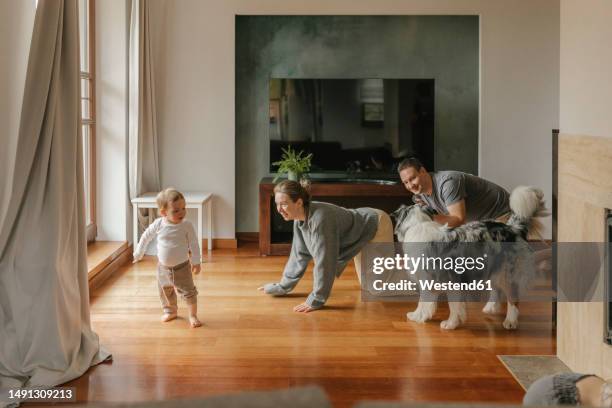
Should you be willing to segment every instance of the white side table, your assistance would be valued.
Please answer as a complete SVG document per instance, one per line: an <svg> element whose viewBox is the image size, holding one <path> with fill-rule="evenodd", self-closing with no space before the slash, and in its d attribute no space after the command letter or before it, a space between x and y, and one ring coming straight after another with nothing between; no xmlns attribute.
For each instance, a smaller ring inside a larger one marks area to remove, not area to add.
<svg viewBox="0 0 612 408"><path fill-rule="evenodd" d="M200 246L202 246L203 234L203 228L202 224L204 208L205 204L207 208L207 241L208 251L212 251L212 194L200 192L186 192L182 194L185 196L186 208L192 208L197 209L198 219L197 225L198 241ZM157 208L156 197L158 193L152 192L147 192L138 197L131 200L133 208L133 238L135 247L138 242L138 210L142 208ZM204 250L202 247L202 259L204 259Z"/></svg>

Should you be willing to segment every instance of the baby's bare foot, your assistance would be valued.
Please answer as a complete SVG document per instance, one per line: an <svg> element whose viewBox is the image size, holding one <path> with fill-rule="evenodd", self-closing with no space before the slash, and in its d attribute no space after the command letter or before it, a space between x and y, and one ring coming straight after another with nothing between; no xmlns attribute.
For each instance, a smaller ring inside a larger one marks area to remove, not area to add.
<svg viewBox="0 0 612 408"><path fill-rule="evenodd" d="M202 326L202 324L198 318L197 316L189 316L189 320L192 328L194 328Z"/></svg>
<svg viewBox="0 0 612 408"><path fill-rule="evenodd" d="M172 320L176 319L177 315L176 313L164 313L160 318L162 322L168 322Z"/></svg>

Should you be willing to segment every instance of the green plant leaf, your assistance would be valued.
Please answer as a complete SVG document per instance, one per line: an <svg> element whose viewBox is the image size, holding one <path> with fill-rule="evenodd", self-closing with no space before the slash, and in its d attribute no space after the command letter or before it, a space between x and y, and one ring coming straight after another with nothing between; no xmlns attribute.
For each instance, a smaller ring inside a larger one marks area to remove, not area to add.
<svg viewBox="0 0 612 408"><path fill-rule="evenodd" d="M311 163L313 155L312 153L304 156L304 151L297 152L289 145L286 149L282 148L281 160L272 163L272 165L278 167L276 176L273 182L275 182L281 175L286 174L291 171L301 175L308 172L311 167Z"/></svg>

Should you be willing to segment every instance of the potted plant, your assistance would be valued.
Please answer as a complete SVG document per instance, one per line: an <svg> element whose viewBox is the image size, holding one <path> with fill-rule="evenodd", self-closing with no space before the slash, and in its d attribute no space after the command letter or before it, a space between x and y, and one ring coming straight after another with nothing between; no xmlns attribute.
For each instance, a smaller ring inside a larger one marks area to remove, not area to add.
<svg viewBox="0 0 612 408"><path fill-rule="evenodd" d="M297 152L288 145L287 149L282 148L283 153L280 160L271 164L278 167L276 176L272 182L276 182L279 177L284 174L287 174L288 179L296 181L300 180L304 174L309 172L311 165L312 153L304 156L304 151Z"/></svg>

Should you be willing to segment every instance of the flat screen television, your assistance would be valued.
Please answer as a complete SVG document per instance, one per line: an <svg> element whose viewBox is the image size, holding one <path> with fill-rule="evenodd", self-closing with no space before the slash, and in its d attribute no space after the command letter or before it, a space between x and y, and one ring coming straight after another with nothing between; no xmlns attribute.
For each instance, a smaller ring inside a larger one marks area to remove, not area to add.
<svg viewBox="0 0 612 408"><path fill-rule="evenodd" d="M278 169L271 163L280 160L283 148L290 146L295 150L313 154L310 177L322 176L398 179L396 165L405 157L418 157L428 170L435 170L434 155L434 79L311 79L271 78L269 84L269 116L270 172L274 173Z"/></svg>

